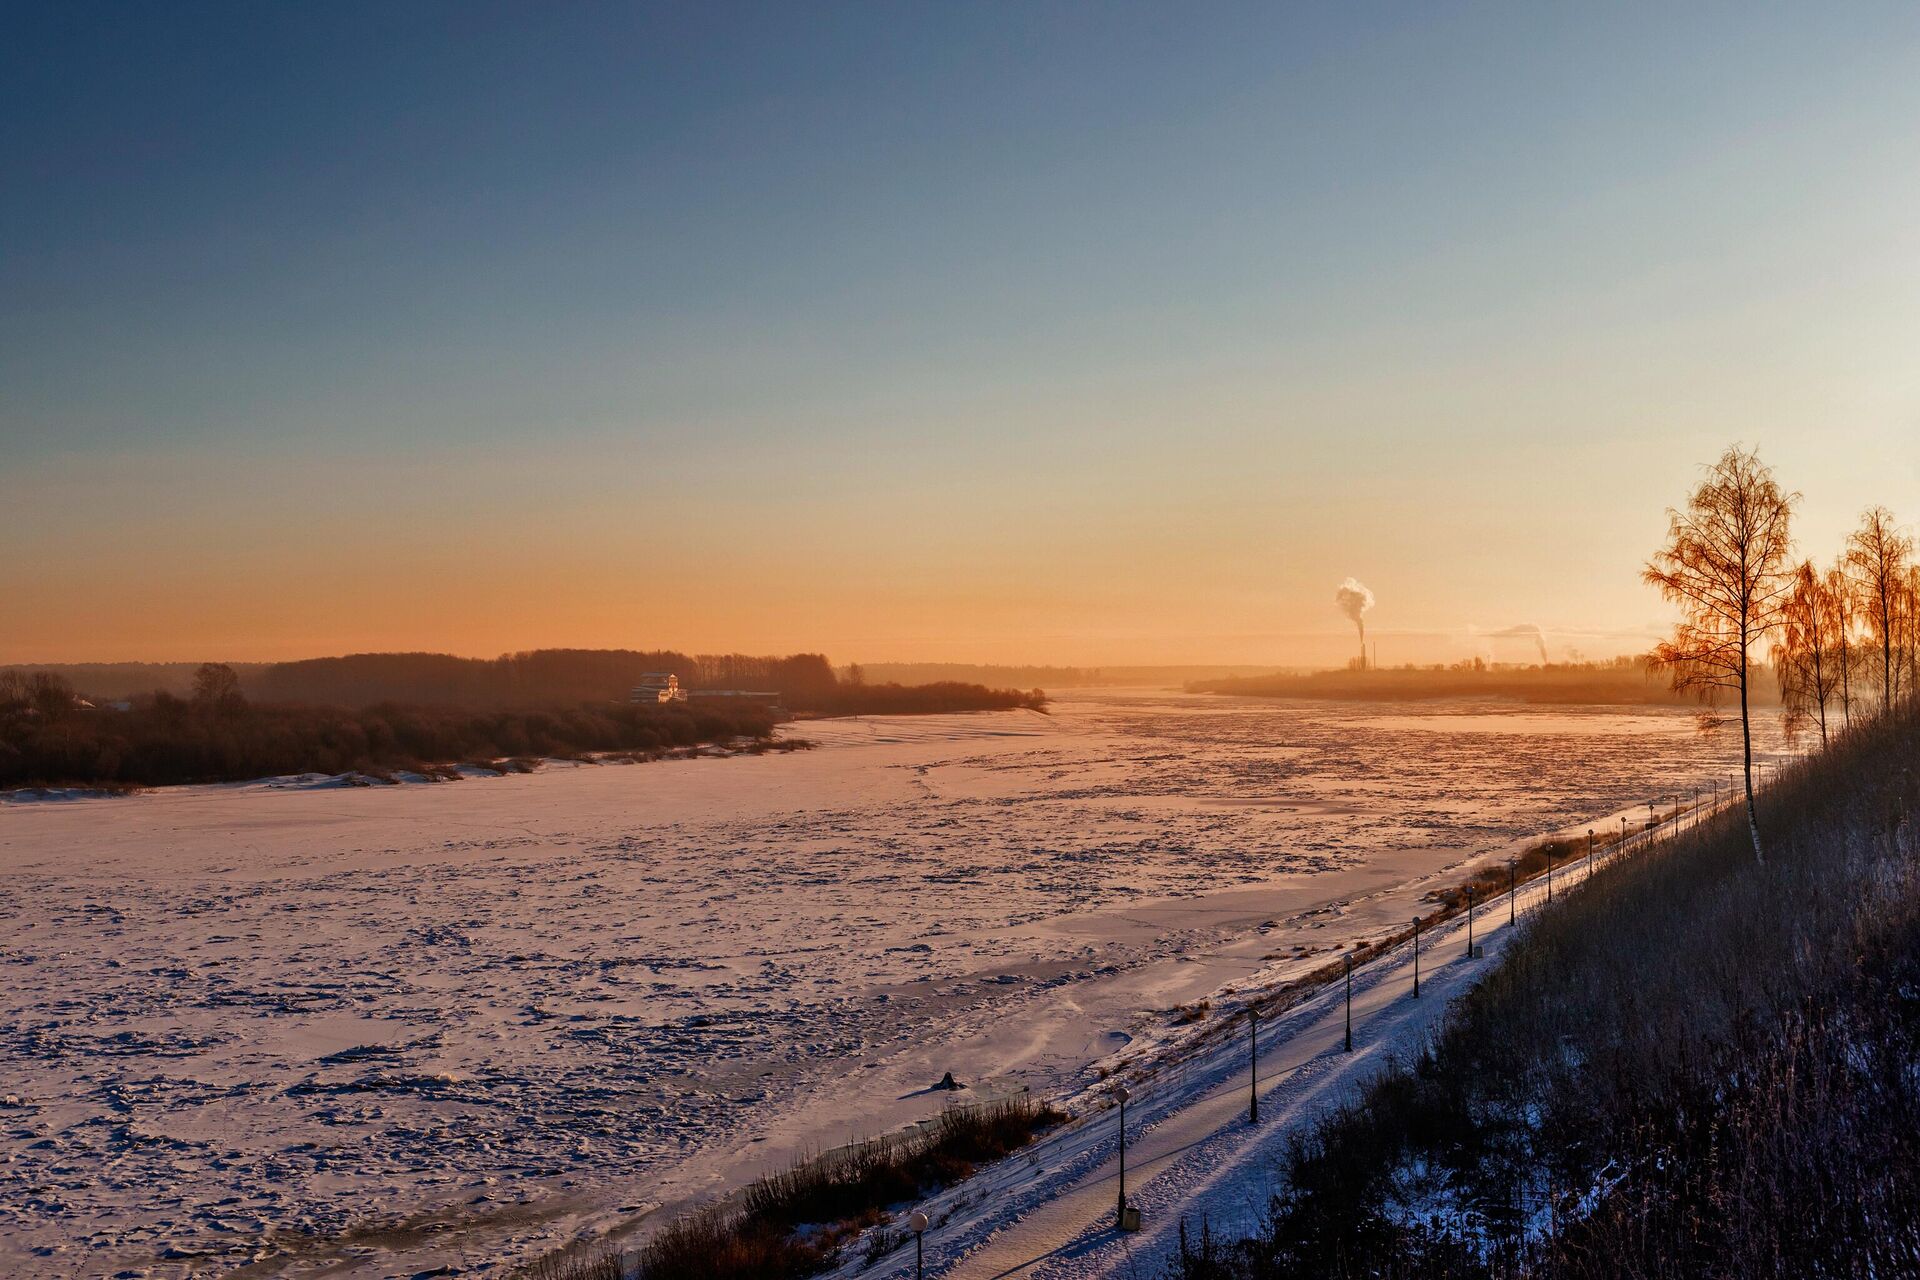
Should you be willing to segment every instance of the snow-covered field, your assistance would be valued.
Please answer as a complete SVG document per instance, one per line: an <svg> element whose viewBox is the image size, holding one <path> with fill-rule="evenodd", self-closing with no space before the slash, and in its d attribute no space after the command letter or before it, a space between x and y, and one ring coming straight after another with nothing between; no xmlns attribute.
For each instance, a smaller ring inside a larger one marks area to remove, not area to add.
<svg viewBox="0 0 1920 1280"><path fill-rule="evenodd" d="M1121 691L1065 696L1050 716L1020 713L817 722L797 727L821 749L787 755L548 770L536 775L371 789L191 788L121 799L0 804L0 1274L31 1276L247 1274L405 1275L446 1263L483 1275L559 1242L709 1196L796 1155L931 1115L949 1096L925 1088L948 1069L979 1094L1026 1086L1063 1096L1179 1034L1172 1006L1307 968L1315 951L1403 922L1421 891L1462 863L1723 774L1736 744L1673 710L1288 703Z"/></svg>

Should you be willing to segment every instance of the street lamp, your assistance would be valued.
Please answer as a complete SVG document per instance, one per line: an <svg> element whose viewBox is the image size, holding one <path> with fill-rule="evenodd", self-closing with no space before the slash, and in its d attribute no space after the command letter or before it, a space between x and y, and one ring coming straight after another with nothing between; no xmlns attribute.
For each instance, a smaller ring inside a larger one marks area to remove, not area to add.
<svg viewBox="0 0 1920 1280"><path fill-rule="evenodd" d="M1345 1035L1345 1052L1351 1052L1352 1048L1351 978L1352 968L1352 954L1350 950L1345 956L1345 1016L1346 1020Z"/></svg>
<svg viewBox="0 0 1920 1280"><path fill-rule="evenodd" d="M1517 883L1516 868L1516 861L1512 856L1506 859L1509 871L1509 883L1510 927L1516 923L1516 914L1515 899Z"/></svg>
<svg viewBox="0 0 1920 1280"><path fill-rule="evenodd" d="M916 1210L907 1218L907 1228L914 1233L916 1244L916 1261L915 1274L916 1280L922 1280L924 1268L923 1235L929 1224L929 1219L924 1212Z"/></svg>
<svg viewBox="0 0 1920 1280"><path fill-rule="evenodd" d="M1250 1123L1258 1124L1259 1118L1257 1079L1257 1009L1250 1003L1247 1010L1249 1023L1249 1044L1250 1100L1249 1119Z"/></svg>
<svg viewBox="0 0 1920 1280"><path fill-rule="evenodd" d="M1468 931L1466 956L1469 960L1473 958L1474 951L1473 943L1474 903L1473 888L1469 885L1466 889L1467 915Z"/></svg>
<svg viewBox="0 0 1920 1280"><path fill-rule="evenodd" d="M1418 998L1420 993L1419 953L1419 935L1421 919L1417 914L1413 919L1413 959L1414 971L1413 994L1414 998Z"/></svg>
<svg viewBox="0 0 1920 1280"><path fill-rule="evenodd" d="M1126 1104L1131 1094L1124 1085L1116 1085L1113 1092L1119 1108L1119 1169L1116 1225L1119 1230L1128 1230L1129 1217L1126 1199L1125 1168L1126 1142Z"/></svg>

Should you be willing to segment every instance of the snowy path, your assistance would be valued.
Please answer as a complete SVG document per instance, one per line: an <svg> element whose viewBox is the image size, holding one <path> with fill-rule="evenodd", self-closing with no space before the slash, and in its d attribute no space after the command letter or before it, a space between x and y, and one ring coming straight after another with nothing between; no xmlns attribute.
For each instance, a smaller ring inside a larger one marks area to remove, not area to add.
<svg viewBox="0 0 1920 1280"><path fill-rule="evenodd" d="M1262 1028L1259 1061L1261 1122L1249 1124L1246 1030L1237 1010L1221 1011L1229 1033L1154 1079L1129 1082L1127 1177L1128 1202L1142 1211L1143 1231L1126 1235L1114 1230L1119 1168L1115 1144L1118 1112L1111 1107L1036 1143L1034 1147L921 1205L936 1224L926 1236L927 1274L949 1280L1073 1280L1105 1276L1152 1277L1177 1250L1180 1222L1196 1234L1204 1218L1218 1234L1237 1235L1253 1229L1264 1211L1288 1137L1325 1110L1349 1098L1389 1061L1418 1052L1453 1001L1489 969L1548 894L1544 879L1520 889L1518 925L1509 925L1506 901L1486 903L1477 911L1473 935L1482 957L1468 959L1464 917L1421 935L1419 998L1412 995L1413 948L1406 943L1353 972L1353 1051L1345 1052L1346 1009L1338 981ZM914 1254L909 1246L867 1269L854 1261L837 1276L910 1277ZM1583 862L1555 872L1556 894L1586 878ZM1105 1103L1098 1091L1077 1100L1083 1113ZM1646 843L1637 836L1625 850L1629 857Z"/></svg>

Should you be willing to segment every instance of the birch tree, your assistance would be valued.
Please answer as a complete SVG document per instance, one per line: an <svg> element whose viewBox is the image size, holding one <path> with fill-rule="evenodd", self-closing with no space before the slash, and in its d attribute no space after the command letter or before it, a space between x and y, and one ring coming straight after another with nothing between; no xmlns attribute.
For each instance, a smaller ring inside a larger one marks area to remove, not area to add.
<svg viewBox="0 0 1920 1280"><path fill-rule="evenodd" d="M1781 624L1783 608L1795 581L1789 566L1792 513L1800 495L1784 492L1756 452L1735 445L1713 464L1682 510L1669 509L1668 541L1647 564L1642 577L1682 610L1672 638L1655 647L1652 663L1670 671L1675 690L1693 690L1709 702L1736 693L1740 705L1747 818L1756 861L1764 862L1753 791L1750 679L1753 651Z"/></svg>
<svg viewBox="0 0 1920 1280"><path fill-rule="evenodd" d="M1832 635L1839 681L1839 691L1845 723L1850 725L1853 699L1853 676L1859 663L1854 640L1856 627L1855 592L1843 558L1827 570L1824 578L1825 600L1830 613L1829 623Z"/></svg>
<svg viewBox="0 0 1920 1280"><path fill-rule="evenodd" d="M1890 707L1899 695L1901 670L1893 661L1904 590L1914 551L1913 539L1897 526L1892 515L1885 507L1875 506L1863 512L1860 527L1849 536L1845 559L1855 590L1859 613L1881 650L1881 687L1883 707Z"/></svg>
<svg viewBox="0 0 1920 1280"><path fill-rule="evenodd" d="M1791 589L1783 603L1779 638L1771 650L1789 723L1796 729L1810 722L1817 726L1823 748L1829 741L1827 710L1841 686L1839 639L1840 623L1826 579L1809 560L1793 571Z"/></svg>

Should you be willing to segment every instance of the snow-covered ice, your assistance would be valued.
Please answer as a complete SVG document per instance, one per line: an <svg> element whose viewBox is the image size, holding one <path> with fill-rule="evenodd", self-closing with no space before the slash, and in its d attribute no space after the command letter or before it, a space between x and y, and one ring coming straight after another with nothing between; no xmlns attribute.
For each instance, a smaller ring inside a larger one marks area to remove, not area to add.
<svg viewBox="0 0 1920 1280"><path fill-rule="evenodd" d="M0 1272L12 1275L227 1273L257 1257L257 1274L404 1275L446 1262L483 1275L563 1241L706 1198L794 1155L924 1118L946 1100L924 1088L949 1068L978 1093L1024 1086L1063 1096L1180 1034L1171 1007L1316 965L1315 953L1403 922L1421 891L1465 862L1704 780L1733 744L1700 738L1683 710L1288 703L1121 691L1065 696L1053 712L811 722L794 728L820 750L371 788L216 787L0 809Z"/></svg>

